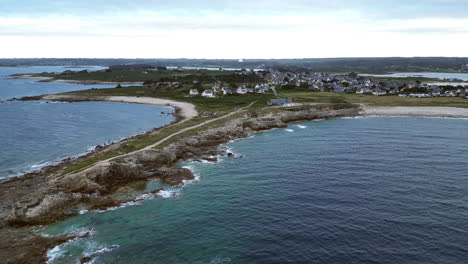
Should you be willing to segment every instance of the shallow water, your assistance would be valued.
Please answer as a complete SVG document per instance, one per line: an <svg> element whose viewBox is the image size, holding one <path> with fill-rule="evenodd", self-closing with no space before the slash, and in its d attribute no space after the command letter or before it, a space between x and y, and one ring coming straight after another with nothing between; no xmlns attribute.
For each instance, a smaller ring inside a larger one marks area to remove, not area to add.
<svg viewBox="0 0 468 264"><path fill-rule="evenodd" d="M200 178L199 182L185 187L173 198L151 200L140 205L103 213L90 213L71 218L51 226L45 232L50 235L85 229L94 229L95 236L75 242L51 252L55 263L73 263L81 257L106 248L112 250L97 257L94 263L422 263L465 263L467 259L468 231L468 174L466 170L468 157L468 119L368 117L353 119L339 119L300 123L286 128L257 134L253 137L230 143L228 147L245 158L232 159L222 158L217 164L197 163L182 164L191 167Z"/></svg>

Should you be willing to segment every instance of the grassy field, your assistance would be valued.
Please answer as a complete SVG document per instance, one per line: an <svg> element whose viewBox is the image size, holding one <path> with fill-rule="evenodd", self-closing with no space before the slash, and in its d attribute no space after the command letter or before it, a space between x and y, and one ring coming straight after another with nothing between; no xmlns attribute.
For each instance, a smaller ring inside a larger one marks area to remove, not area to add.
<svg viewBox="0 0 468 264"><path fill-rule="evenodd" d="M70 92L64 94L70 94L92 96L143 96L169 99L191 103L195 105L198 111L202 114L205 112L218 112L217 116L223 115L242 107L246 106L255 101L257 102L249 109L257 111L266 106L268 100L275 97L273 93L261 94L250 94L244 95L222 96L215 98L193 97L188 97L185 88L180 88L175 90L155 89L150 87L140 86L128 87L104 89L94 89ZM338 93L315 92L305 90L296 89L292 90L278 90L278 97L291 97L295 103L338 104L358 103L376 106L430 106L461 107L468 108L468 99L458 97L424 98L407 98L396 96L380 96ZM127 140L116 149L99 153L87 159L77 162L66 168L65 173L68 173L83 169L99 161L141 149L158 141L184 128L197 125L211 118L200 116L183 123L173 125L163 128L152 134L141 135L131 139ZM161 147L171 143L179 137L196 133L206 128L202 127L187 132L164 143ZM206 126L211 127L224 124L228 120L236 117L236 114L224 120L220 120Z"/></svg>
<svg viewBox="0 0 468 264"><path fill-rule="evenodd" d="M244 106L253 101L258 101L255 107L262 107L267 105L268 99L275 98L274 93L222 96L215 98L193 97L187 97L188 88L183 88L176 90L164 90L141 86L139 87L128 87L105 89L76 91L71 94L90 95L111 95L144 96L170 99L192 103L197 106L197 110L201 113L205 111L231 111L236 108ZM394 96L379 96L341 93L315 92L301 89L283 90L278 90L278 97L292 97L294 102L303 103L358 103L379 106L430 106L461 107L468 108L468 99L458 97L411 98Z"/></svg>
<svg viewBox="0 0 468 264"><path fill-rule="evenodd" d="M250 73L248 74L241 74L231 71L190 70L179 71L175 70L160 70L156 71L150 70L102 70L98 71L92 71L88 72L82 71L55 73L45 73L33 74L33 76L46 77L50 77L54 79L58 79L80 81L92 81L115 82L135 82L154 81L175 82L190 83L194 81L199 81L203 83L210 83L218 80L228 82L232 81L255 82L260 82L262 81L260 77Z"/></svg>
<svg viewBox="0 0 468 264"><path fill-rule="evenodd" d="M274 97L273 93L263 94L222 96L215 98L207 98L199 96L195 97L188 97L188 92L189 88L181 88L173 90L169 90L142 86L136 86L134 87L126 87L106 89L86 90L71 92L66 94L71 94L91 96L95 95L110 96L132 96L151 97L175 100L194 104L199 112L199 113L208 112L228 112L247 105L254 101L258 101L257 107L267 106L267 100Z"/></svg>

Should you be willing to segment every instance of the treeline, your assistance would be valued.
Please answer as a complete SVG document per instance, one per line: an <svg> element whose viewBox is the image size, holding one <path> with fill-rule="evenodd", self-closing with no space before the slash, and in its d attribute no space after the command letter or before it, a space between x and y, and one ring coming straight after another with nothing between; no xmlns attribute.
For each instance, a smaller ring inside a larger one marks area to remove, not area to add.
<svg viewBox="0 0 468 264"><path fill-rule="evenodd" d="M254 73L249 72L245 73L219 74L211 74L213 75L205 74L194 74L178 76L168 76L162 77L158 79L147 80L143 83L146 85L154 84L160 82L177 82L185 84L198 83L212 83L216 82L231 83L262 83L266 81L260 76Z"/></svg>
<svg viewBox="0 0 468 264"><path fill-rule="evenodd" d="M0 66L46 66L56 65L65 66L94 66L131 65L144 65L152 67L162 67L169 66L182 67L186 66L195 67L250 68L263 69L274 69L288 71L302 71L307 70L311 71L332 72L352 72L350 71L372 73L417 71L462 71L464 68L468 73L468 58L425 57L405 58L399 57L390 57L386 58L332 58L316 59L312 58L296 59L276 59L228 60L183 59L56 59L52 58L38 59L0 59Z"/></svg>

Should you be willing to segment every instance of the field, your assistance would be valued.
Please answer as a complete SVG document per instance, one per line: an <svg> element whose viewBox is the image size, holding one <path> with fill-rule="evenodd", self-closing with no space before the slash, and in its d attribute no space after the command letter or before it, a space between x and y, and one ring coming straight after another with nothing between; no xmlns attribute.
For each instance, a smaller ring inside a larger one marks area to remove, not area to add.
<svg viewBox="0 0 468 264"><path fill-rule="evenodd" d="M274 93L221 96L216 98L192 97L188 97L188 87L171 90L172 89L160 89L142 86L136 87L128 87L105 89L87 90L72 92L72 94L87 95L110 95L133 96L144 96L169 99L187 102L191 103L197 106L197 110L201 113L208 111L231 111L239 107L245 106L253 101L257 101L256 107L262 107L266 106L269 99L275 98ZM468 108L468 100L461 97L445 97L423 98L411 98L395 96L379 96L341 93L315 92L302 89L293 89L289 90L283 89L278 89L278 97L291 97L293 102L302 103L357 103L378 106L430 106L461 107Z"/></svg>
<svg viewBox="0 0 468 264"><path fill-rule="evenodd" d="M33 74L33 76L44 77L50 77L54 79L81 81L125 82L143 82L147 81L152 82L170 82L193 83L193 82L210 83L217 81L232 82L244 82L249 83L262 82L261 78L254 74L248 73L241 74L231 71L220 71L198 70L186 70L182 71L172 70L103 70L90 72L82 71L75 71L59 73L47 73Z"/></svg>
<svg viewBox="0 0 468 264"><path fill-rule="evenodd" d="M253 111L258 111L267 106L268 99L291 97L295 103L317 104L317 107L322 104L363 104L377 106L428 106L461 107L468 108L468 100L460 97L418 98L410 98L395 96L380 96L338 93L318 92L302 89L279 89L277 98L273 93L219 96L215 98L207 98L199 96L189 97L188 92L194 84L182 84L175 87L169 85L156 87L152 86L137 86L102 89L94 89L69 92L64 94L92 96L122 96L153 97L193 103L201 115L186 122L172 125L162 128L154 132L128 139L115 148L107 151L100 152L86 159L77 161L66 168L65 173L73 172L87 167L99 161L138 150L154 143L182 129L196 125L212 118L222 116L255 102L248 110ZM204 126L211 127L222 124L230 119L235 118L237 114ZM182 135L190 135L206 128L202 127L195 130L187 131ZM199 90L210 88L213 84L200 84ZM177 139L177 137L165 143L161 147Z"/></svg>

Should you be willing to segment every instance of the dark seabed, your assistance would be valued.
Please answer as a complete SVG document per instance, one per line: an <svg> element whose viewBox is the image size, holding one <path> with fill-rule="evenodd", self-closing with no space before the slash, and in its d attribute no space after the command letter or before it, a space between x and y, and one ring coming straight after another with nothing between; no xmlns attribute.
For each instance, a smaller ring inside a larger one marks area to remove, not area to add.
<svg viewBox="0 0 468 264"><path fill-rule="evenodd" d="M51 263L76 263L82 256L97 253L96 263L351 263L467 263L468 257L468 120L463 119L369 117L354 119L339 119L295 124L287 128L257 134L252 138L237 141L227 146L245 157L234 159L222 158L218 164L190 163L182 166L190 166L200 178L200 182L185 186L175 197L147 201L141 205L100 213L94 212L67 219L48 228L45 232L50 235L81 230L94 229L95 235L91 238L76 241L50 251Z"/></svg>

